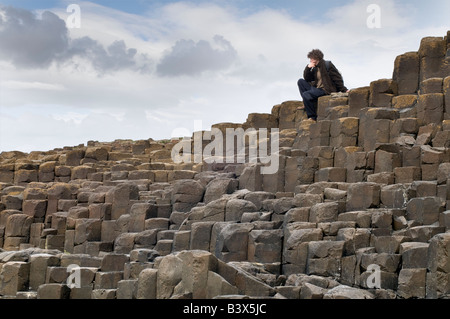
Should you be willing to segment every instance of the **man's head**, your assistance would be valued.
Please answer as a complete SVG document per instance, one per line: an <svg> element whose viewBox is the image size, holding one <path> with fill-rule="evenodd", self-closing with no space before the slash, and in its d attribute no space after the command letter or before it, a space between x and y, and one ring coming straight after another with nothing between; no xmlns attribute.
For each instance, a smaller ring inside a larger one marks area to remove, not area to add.
<svg viewBox="0 0 450 319"><path fill-rule="evenodd" d="M307 57L310 59L311 63L315 64L317 66L318 63L324 59L324 55L322 51L318 49L315 49L308 53Z"/></svg>

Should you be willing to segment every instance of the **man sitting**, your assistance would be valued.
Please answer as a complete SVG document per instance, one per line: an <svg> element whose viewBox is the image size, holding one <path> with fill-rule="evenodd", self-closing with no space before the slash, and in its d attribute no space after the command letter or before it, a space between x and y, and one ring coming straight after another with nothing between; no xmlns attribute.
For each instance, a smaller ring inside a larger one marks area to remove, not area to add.
<svg viewBox="0 0 450 319"><path fill-rule="evenodd" d="M336 92L348 92L348 89L344 86L344 82L342 76L336 67L329 61L325 61L322 51L315 49L308 53L308 58L310 59L310 63L306 67L304 71L304 79L300 79L298 82L298 86L304 103L304 108L306 111L308 118L317 122L317 106L318 98L322 96L329 95Z"/></svg>

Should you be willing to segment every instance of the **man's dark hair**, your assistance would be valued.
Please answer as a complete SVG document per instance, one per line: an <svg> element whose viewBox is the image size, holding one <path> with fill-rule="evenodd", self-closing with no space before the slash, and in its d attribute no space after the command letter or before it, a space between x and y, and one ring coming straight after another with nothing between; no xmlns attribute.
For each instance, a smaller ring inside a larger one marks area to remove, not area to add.
<svg viewBox="0 0 450 319"><path fill-rule="evenodd" d="M307 57L310 59L312 59L319 60L319 61L324 59L324 55L322 51L318 49L315 49L310 52L309 52Z"/></svg>

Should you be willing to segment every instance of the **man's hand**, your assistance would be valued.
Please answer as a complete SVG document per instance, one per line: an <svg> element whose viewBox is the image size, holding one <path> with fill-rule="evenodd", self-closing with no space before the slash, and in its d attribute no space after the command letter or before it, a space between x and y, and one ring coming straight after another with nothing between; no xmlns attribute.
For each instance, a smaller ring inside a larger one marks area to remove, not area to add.
<svg viewBox="0 0 450 319"><path fill-rule="evenodd" d="M308 66L310 68L315 68L319 63L319 61L314 59L310 59L310 62Z"/></svg>

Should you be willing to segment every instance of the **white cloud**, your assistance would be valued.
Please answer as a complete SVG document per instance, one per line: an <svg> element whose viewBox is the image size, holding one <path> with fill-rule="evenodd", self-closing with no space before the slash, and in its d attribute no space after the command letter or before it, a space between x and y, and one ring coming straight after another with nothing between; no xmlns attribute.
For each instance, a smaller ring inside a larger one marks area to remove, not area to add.
<svg viewBox="0 0 450 319"><path fill-rule="evenodd" d="M48 83L33 81L35 82L19 81L5 81L2 83L3 89L16 90L35 90L58 91L62 91L66 89L63 85L56 83Z"/></svg>
<svg viewBox="0 0 450 319"><path fill-rule="evenodd" d="M3 17L0 21L0 41L2 45L0 49L0 58L13 63L16 67L25 69L36 68L45 69L55 64L63 64L71 61L76 57L84 58L85 64L88 60L100 74L126 69L132 69L147 73L150 69L151 62L146 55L139 54L135 48L128 48L123 40L117 40L106 46L88 36L80 38L70 38L65 21L50 11L44 11L39 17L27 10L0 6Z"/></svg>
<svg viewBox="0 0 450 319"><path fill-rule="evenodd" d="M206 71L219 71L230 67L237 57L237 53L229 41L218 35L213 37L213 43L202 40L196 43L192 40L180 40L172 47L170 51L167 51L157 66L157 72L159 76L199 75Z"/></svg>

